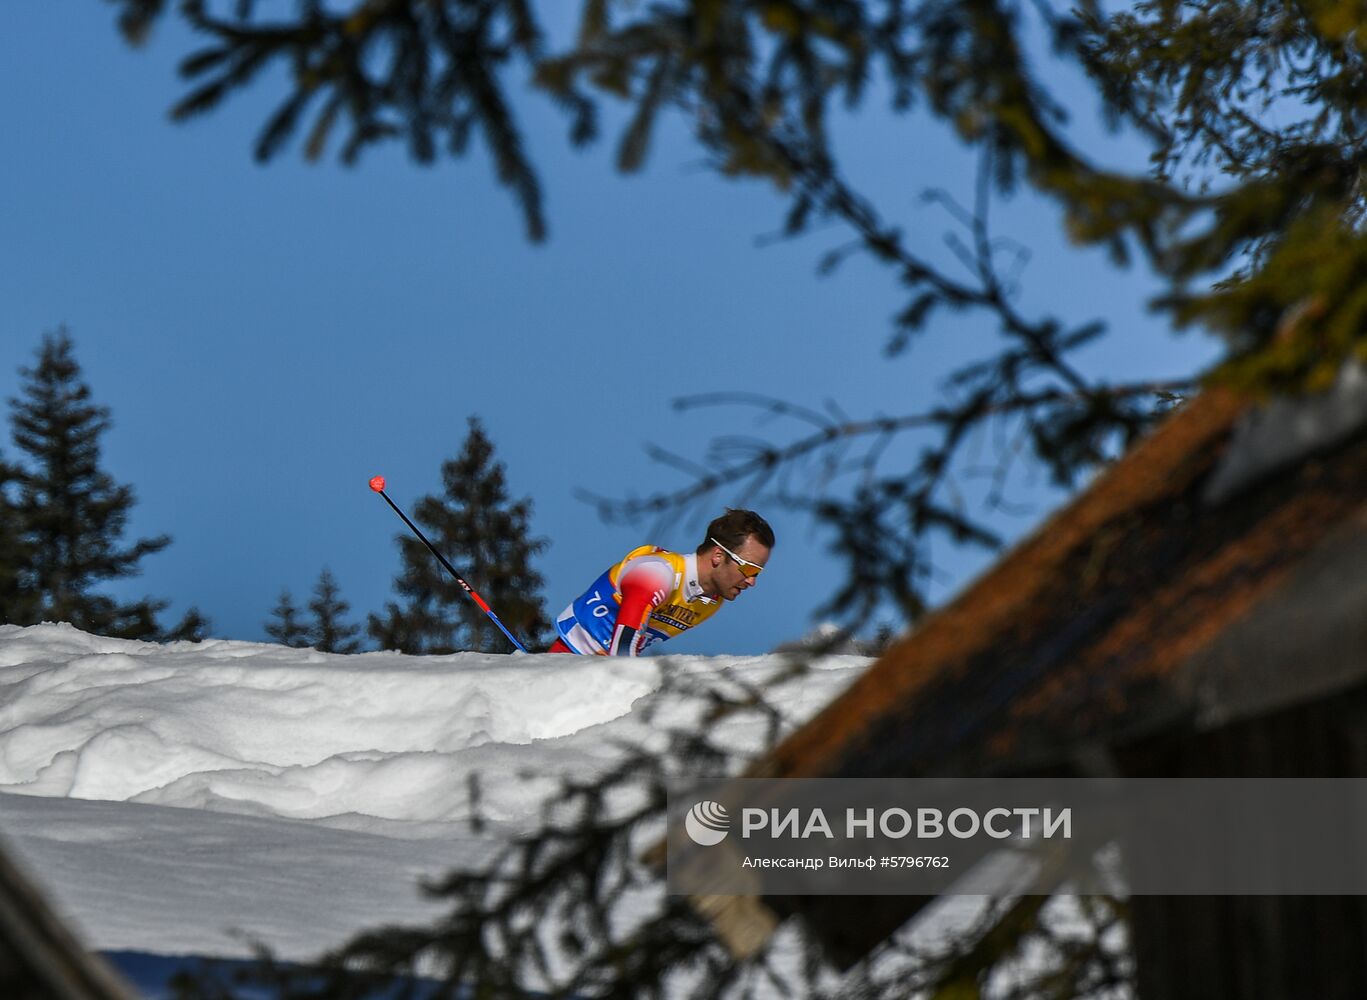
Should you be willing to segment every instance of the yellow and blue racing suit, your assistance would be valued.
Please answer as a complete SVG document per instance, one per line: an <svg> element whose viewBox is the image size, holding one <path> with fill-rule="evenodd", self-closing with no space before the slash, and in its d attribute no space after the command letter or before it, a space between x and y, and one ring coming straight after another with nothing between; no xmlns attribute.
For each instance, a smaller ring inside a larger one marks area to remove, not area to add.
<svg viewBox="0 0 1367 1000"><path fill-rule="evenodd" d="M673 552L647 544L632 550L620 561L609 568L559 615L555 625L561 641L554 647L581 654L638 656L648 647L690 629L715 614L722 601L706 596L698 581L697 555Z"/></svg>

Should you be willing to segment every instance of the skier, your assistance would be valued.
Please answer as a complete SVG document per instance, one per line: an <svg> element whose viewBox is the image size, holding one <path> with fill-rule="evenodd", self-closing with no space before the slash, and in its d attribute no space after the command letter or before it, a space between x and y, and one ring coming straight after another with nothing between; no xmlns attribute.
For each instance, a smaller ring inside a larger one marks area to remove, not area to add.
<svg viewBox="0 0 1367 1000"><path fill-rule="evenodd" d="M735 600L742 591L752 587L768 560L775 541L773 531L760 515L750 510L729 509L709 524L704 540L693 553L680 554L647 544L634 549L600 576L559 615L555 625L560 636L548 652L638 656L651 645L684 632L717 613L723 601Z"/></svg>

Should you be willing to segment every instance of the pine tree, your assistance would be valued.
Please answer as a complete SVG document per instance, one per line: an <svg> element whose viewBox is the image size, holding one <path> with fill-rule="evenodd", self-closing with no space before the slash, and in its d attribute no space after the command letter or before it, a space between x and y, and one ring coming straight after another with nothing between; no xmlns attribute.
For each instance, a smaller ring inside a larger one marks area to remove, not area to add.
<svg viewBox="0 0 1367 1000"><path fill-rule="evenodd" d="M415 619L417 614L411 614L395 602L388 601L383 616L372 613L368 616L367 633L380 649L415 655L424 653L423 630Z"/></svg>
<svg viewBox="0 0 1367 1000"><path fill-rule="evenodd" d="M21 370L23 397L10 400L14 443L31 460L17 471L18 499L14 511L24 556L23 581L31 604L17 621L27 625L43 620L66 621L87 632L118 637L152 639L161 635L156 616L167 604L148 599L125 605L92 589L100 583L137 574L139 560L166 547L169 536L139 539L126 549L119 544L135 499L132 487L118 484L100 468L100 436L110 427L109 409L93 404L89 387L82 380L70 338L64 330L44 336L35 368Z"/></svg>
<svg viewBox="0 0 1367 1000"><path fill-rule="evenodd" d="M529 649L543 648L549 627L540 592L544 582L529 562L547 546L544 539L530 538L531 500L512 501L508 494L504 464L494 460L494 447L477 418L471 418L467 437L460 455L442 465L443 496L425 496L414 508L414 518L435 545L497 611L500 619ZM369 633L381 646L411 653L444 653L460 650L504 652L510 647L505 637L415 537L400 535L399 540L403 569L394 586L407 604L388 603L384 617L369 616Z"/></svg>
<svg viewBox="0 0 1367 1000"><path fill-rule="evenodd" d="M309 646L309 629L299 618L299 609L294 605L290 591L286 588L282 591L277 604L271 611L272 619L265 623L264 627L267 634L283 645L294 648L301 648Z"/></svg>
<svg viewBox="0 0 1367 1000"><path fill-rule="evenodd" d="M314 617L309 631L310 645L322 652L351 654L360 650L360 644L355 638L360 632L360 626L344 620L351 606L341 598L339 588L331 571L324 567L314 588L314 597L308 606Z"/></svg>
<svg viewBox="0 0 1367 1000"><path fill-rule="evenodd" d="M201 642L208 638L209 634L213 627L211 619L206 616L195 606L191 606L179 622L161 635L161 640L167 642L182 641Z"/></svg>
<svg viewBox="0 0 1367 1000"><path fill-rule="evenodd" d="M19 470L0 459L0 623L18 623L33 619L37 612L36 602L26 580L29 559L14 495Z"/></svg>

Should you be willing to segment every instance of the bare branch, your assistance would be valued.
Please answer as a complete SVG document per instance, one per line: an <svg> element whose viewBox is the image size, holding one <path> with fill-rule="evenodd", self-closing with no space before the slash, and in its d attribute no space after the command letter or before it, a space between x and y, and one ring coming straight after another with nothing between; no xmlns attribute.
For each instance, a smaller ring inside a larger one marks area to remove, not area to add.
<svg viewBox="0 0 1367 1000"><path fill-rule="evenodd" d="M605 516L628 519L673 508L683 503L722 491L781 465L787 465L843 442L872 437L878 450L885 450L891 437L914 429L949 428L966 420L961 408L943 407L915 414L837 423L798 405L744 393L717 393L680 400L681 407L728 405L767 406L773 415L794 415L819 426L819 430L780 447L769 446L765 441L731 438L722 439L719 457L740 452L741 458L721 468L705 467L652 448L650 457L690 472L695 481L677 490L653 494L643 499L621 502L605 501ZM1020 413L1051 405L1075 403L1090 398L1095 392L1071 393L1052 388L978 407L974 415L984 417ZM1190 392L1195 384L1190 379L1125 384L1105 389L1111 398L1140 400ZM861 469L868 460L860 459Z"/></svg>

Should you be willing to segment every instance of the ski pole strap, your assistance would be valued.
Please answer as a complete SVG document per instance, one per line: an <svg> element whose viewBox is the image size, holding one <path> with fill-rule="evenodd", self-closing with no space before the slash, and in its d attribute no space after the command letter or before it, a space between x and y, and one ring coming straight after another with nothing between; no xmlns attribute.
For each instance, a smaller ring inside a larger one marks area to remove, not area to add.
<svg viewBox="0 0 1367 1000"><path fill-rule="evenodd" d="M462 588L518 651L527 652L526 647L508 630L489 606L471 586L466 582L446 559L388 495L383 489L376 490L451 575Z"/></svg>

